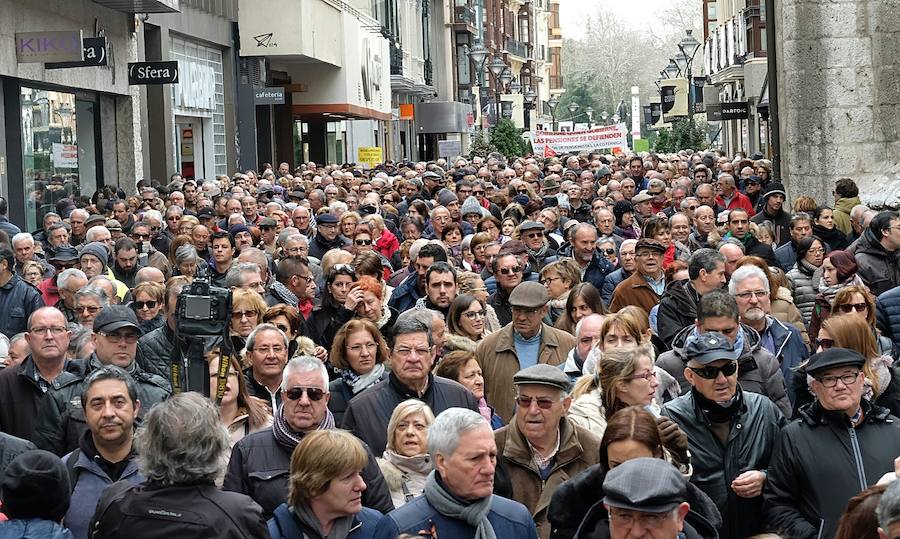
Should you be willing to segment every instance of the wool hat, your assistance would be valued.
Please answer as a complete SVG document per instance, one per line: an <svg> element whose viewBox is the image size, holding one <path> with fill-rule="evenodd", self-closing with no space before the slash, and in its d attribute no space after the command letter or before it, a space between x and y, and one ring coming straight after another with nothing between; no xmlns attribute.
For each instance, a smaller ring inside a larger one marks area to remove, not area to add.
<svg viewBox="0 0 900 539"><path fill-rule="evenodd" d="M234 238L238 233L245 232L249 232L249 228L245 225L241 224L234 224L229 227L228 231L230 235Z"/></svg>
<svg viewBox="0 0 900 539"><path fill-rule="evenodd" d="M686 501L687 483L684 477L674 466L663 459L643 457L626 461L608 472L603 482L604 502L609 507L652 513L665 513L674 509Z"/></svg>
<svg viewBox="0 0 900 539"><path fill-rule="evenodd" d="M446 206L454 201L458 202L458 198L457 194L452 191L448 189L443 189L439 191L437 199L440 206Z"/></svg>
<svg viewBox="0 0 900 539"><path fill-rule="evenodd" d="M109 257L109 253L105 245L99 242L92 242L83 246L79 255L79 262L84 255L91 255L98 259L103 265L103 271L105 272L107 268Z"/></svg>
<svg viewBox="0 0 900 539"><path fill-rule="evenodd" d="M786 198L787 196L784 187L781 183L776 181L768 184L764 192L764 199L767 199L770 195L780 194Z"/></svg>
<svg viewBox="0 0 900 539"><path fill-rule="evenodd" d="M17 456L7 467L0 483L0 499L3 505L3 512L11 518L20 519L41 519L60 521L69 509L71 488L68 473L61 459L50 452L35 449L27 451Z"/></svg>
<svg viewBox="0 0 900 539"><path fill-rule="evenodd" d="M485 216L486 211L480 204L474 196L470 196L466 198L461 206L461 213L463 216L471 214L477 214L482 217Z"/></svg>

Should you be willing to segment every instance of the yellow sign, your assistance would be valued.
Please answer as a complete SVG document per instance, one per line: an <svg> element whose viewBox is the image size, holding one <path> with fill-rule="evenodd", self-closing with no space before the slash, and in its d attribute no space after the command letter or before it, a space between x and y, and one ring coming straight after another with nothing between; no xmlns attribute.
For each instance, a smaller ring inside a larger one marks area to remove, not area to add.
<svg viewBox="0 0 900 539"><path fill-rule="evenodd" d="M358 147L358 162L368 164L370 168L383 162L384 161L383 154L383 149L380 147Z"/></svg>

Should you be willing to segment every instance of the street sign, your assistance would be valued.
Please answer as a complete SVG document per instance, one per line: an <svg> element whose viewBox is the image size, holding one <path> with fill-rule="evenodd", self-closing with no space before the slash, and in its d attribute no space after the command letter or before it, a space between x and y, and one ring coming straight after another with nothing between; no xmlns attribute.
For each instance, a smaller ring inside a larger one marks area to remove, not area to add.
<svg viewBox="0 0 900 539"><path fill-rule="evenodd" d="M268 87L264 88L254 88L254 101L257 106L264 105L281 105L285 103L285 89L282 87Z"/></svg>
<svg viewBox="0 0 900 539"><path fill-rule="evenodd" d="M178 79L179 69L177 61L166 61L164 62L134 62L128 64L128 79L129 85L146 85L169 84L177 83Z"/></svg>
<svg viewBox="0 0 900 539"><path fill-rule="evenodd" d="M82 30L72 31L51 31L20 33L15 33L16 59L18 63L37 63L54 62L83 61L83 55Z"/></svg>
<svg viewBox="0 0 900 539"><path fill-rule="evenodd" d="M92 37L82 39L83 47L83 61L61 62L52 62L44 64L46 69L54 69L84 67L107 66L107 42L105 37Z"/></svg>

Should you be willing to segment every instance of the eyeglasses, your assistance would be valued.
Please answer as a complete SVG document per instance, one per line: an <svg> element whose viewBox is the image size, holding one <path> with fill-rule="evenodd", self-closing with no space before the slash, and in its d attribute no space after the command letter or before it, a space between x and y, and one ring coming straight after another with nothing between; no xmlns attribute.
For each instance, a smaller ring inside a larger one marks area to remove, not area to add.
<svg viewBox="0 0 900 539"><path fill-rule="evenodd" d="M598 249L599 252L608 256L616 253L616 250L613 248L608 248L606 249Z"/></svg>
<svg viewBox="0 0 900 539"><path fill-rule="evenodd" d="M249 351L259 352L267 355L271 353L278 355L284 353L285 349L282 345L275 345L273 346L255 347Z"/></svg>
<svg viewBox="0 0 900 539"><path fill-rule="evenodd" d="M543 234L540 232L536 232L532 233L528 233L525 237L529 239L539 238L543 238Z"/></svg>
<svg viewBox="0 0 900 539"><path fill-rule="evenodd" d="M63 326L51 326L49 327L37 327L29 329L29 333L36 335L43 336L49 331L51 335L56 336L61 335L67 331L67 328Z"/></svg>
<svg viewBox="0 0 900 539"><path fill-rule="evenodd" d="M248 319L256 319L258 316L258 311L247 310L245 311L232 311L232 318L235 320L240 320L246 317Z"/></svg>
<svg viewBox="0 0 900 539"><path fill-rule="evenodd" d="M119 343L124 340L127 344L132 344L136 343L138 339L138 335L136 332L118 333L109 333L100 331L102 332L97 332L97 334L104 337L113 343Z"/></svg>
<svg viewBox="0 0 900 539"><path fill-rule="evenodd" d="M690 205L692 206L688 206L688 210L692 211L696 210L699 206L695 205Z"/></svg>
<svg viewBox="0 0 900 539"><path fill-rule="evenodd" d="M145 239L149 239L152 235L148 233L143 234L137 233L133 233L131 234L132 238L140 240Z"/></svg>
<svg viewBox="0 0 900 539"><path fill-rule="evenodd" d="M655 370L650 370L642 374L637 374L631 377L630 380L642 379L646 381L650 381L657 378L657 374Z"/></svg>
<svg viewBox="0 0 900 539"><path fill-rule="evenodd" d="M485 317L485 310L480 310L478 311L469 311L462 314L466 317L471 320L482 319Z"/></svg>
<svg viewBox="0 0 900 539"><path fill-rule="evenodd" d="M707 366L697 368L693 367L688 368L702 378L712 380L716 379L720 373L727 377L734 375L737 372L738 366L737 362L733 361L721 367Z"/></svg>
<svg viewBox="0 0 900 539"><path fill-rule="evenodd" d="M527 195L528 193L527 189L520 189L522 190L517 190L517 194L523 194Z"/></svg>
<svg viewBox="0 0 900 539"><path fill-rule="evenodd" d="M734 294L736 298L743 300L748 300L754 297L759 299L763 299L769 295L769 291L760 290L755 291L747 291Z"/></svg>
<svg viewBox="0 0 900 539"><path fill-rule="evenodd" d="M546 277L540 280L540 284L552 284L553 281L558 280L562 280L562 278L560 277Z"/></svg>
<svg viewBox="0 0 900 539"><path fill-rule="evenodd" d="M817 338L816 341L817 346L822 348L824 350L830 349L830 348L834 347L834 340L826 338Z"/></svg>
<svg viewBox="0 0 900 539"><path fill-rule="evenodd" d="M377 349L378 345L373 342L372 343L362 344L358 344L348 347L348 350L357 354L361 353L365 349L371 352L373 352Z"/></svg>
<svg viewBox="0 0 900 539"><path fill-rule="evenodd" d="M315 402L322 400L326 394L324 390L320 388L308 387L295 387L287 390L283 390L283 395L289 400L295 401L301 399L305 393L309 400Z"/></svg>
<svg viewBox="0 0 900 539"><path fill-rule="evenodd" d="M485 195L485 191L476 191L478 190L472 192L472 194L476 196L481 196Z"/></svg>
<svg viewBox="0 0 900 539"><path fill-rule="evenodd" d="M431 352L431 347L407 348L398 348L394 349L393 353L400 357L408 357L414 354L421 357L429 355Z"/></svg>
<svg viewBox="0 0 900 539"><path fill-rule="evenodd" d="M520 395L516 397L517 405L523 408L529 408L534 400L540 409L548 410L558 401L550 398L544 397L537 398L524 395Z"/></svg>
<svg viewBox="0 0 900 539"><path fill-rule="evenodd" d="M849 313L854 310L857 312L863 312L867 311L868 307L867 303L857 303L853 304L842 304L837 307L843 313Z"/></svg>
<svg viewBox="0 0 900 539"><path fill-rule="evenodd" d="M661 192L648 192L647 194L651 196L658 196L664 193L660 191Z"/></svg>
<svg viewBox="0 0 900 539"><path fill-rule="evenodd" d="M157 307L157 301L153 300L147 301L133 301L133 305L136 310L140 310L145 308L149 309L153 309Z"/></svg>
<svg viewBox="0 0 900 539"><path fill-rule="evenodd" d="M515 266L507 268L499 268L498 271L501 275L513 275L522 272L523 268L520 266Z"/></svg>
<svg viewBox="0 0 900 539"><path fill-rule="evenodd" d="M826 388L831 388L835 387L839 379L846 387L854 383L860 375L861 371L857 371L851 374L850 373L841 375L829 375L816 378L816 380Z"/></svg>
<svg viewBox="0 0 900 539"><path fill-rule="evenodd" d="M84 307L75 306L75 311L80 313L87 312L90 314L96 314L101 308L98 306L82 306Z"/></svg>
<svg viewBox="0 0 900 539"><path fill-rule="evenodd" d="M358 246L367 246L372 244L372 240L370 239L357 239L353 242Z"/></svg>
<svg viewBox="0 0 900 539"><path fill-rule="evenodd" d="M825 250L824 248L810 248L808 251L808 253L817 254L822 254L826 251Z"/></svg>

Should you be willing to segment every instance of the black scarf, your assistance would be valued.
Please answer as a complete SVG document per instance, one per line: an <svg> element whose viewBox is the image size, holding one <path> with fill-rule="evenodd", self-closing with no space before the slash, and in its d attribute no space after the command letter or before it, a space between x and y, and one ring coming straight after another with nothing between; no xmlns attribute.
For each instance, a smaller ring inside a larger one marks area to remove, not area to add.
<svg viewBox="0 0 900 539"><path fill-rule="evenodd" d="M691 390L696 404L710 422L717 423L727 423L732 421L742 409L743 403L742 391L738 384L734 398L729 405L723 406L716 402L708 399L695 389Z"/></svg>
<svg viewBox="0 0 900 539"><path fill-rule="evenodd" d="M831 250L844 250L849 244L847 236L842 231L835 227L828 229L817 224L813 224L812 228L814 236L818 237L829 246Z"/></svg>

